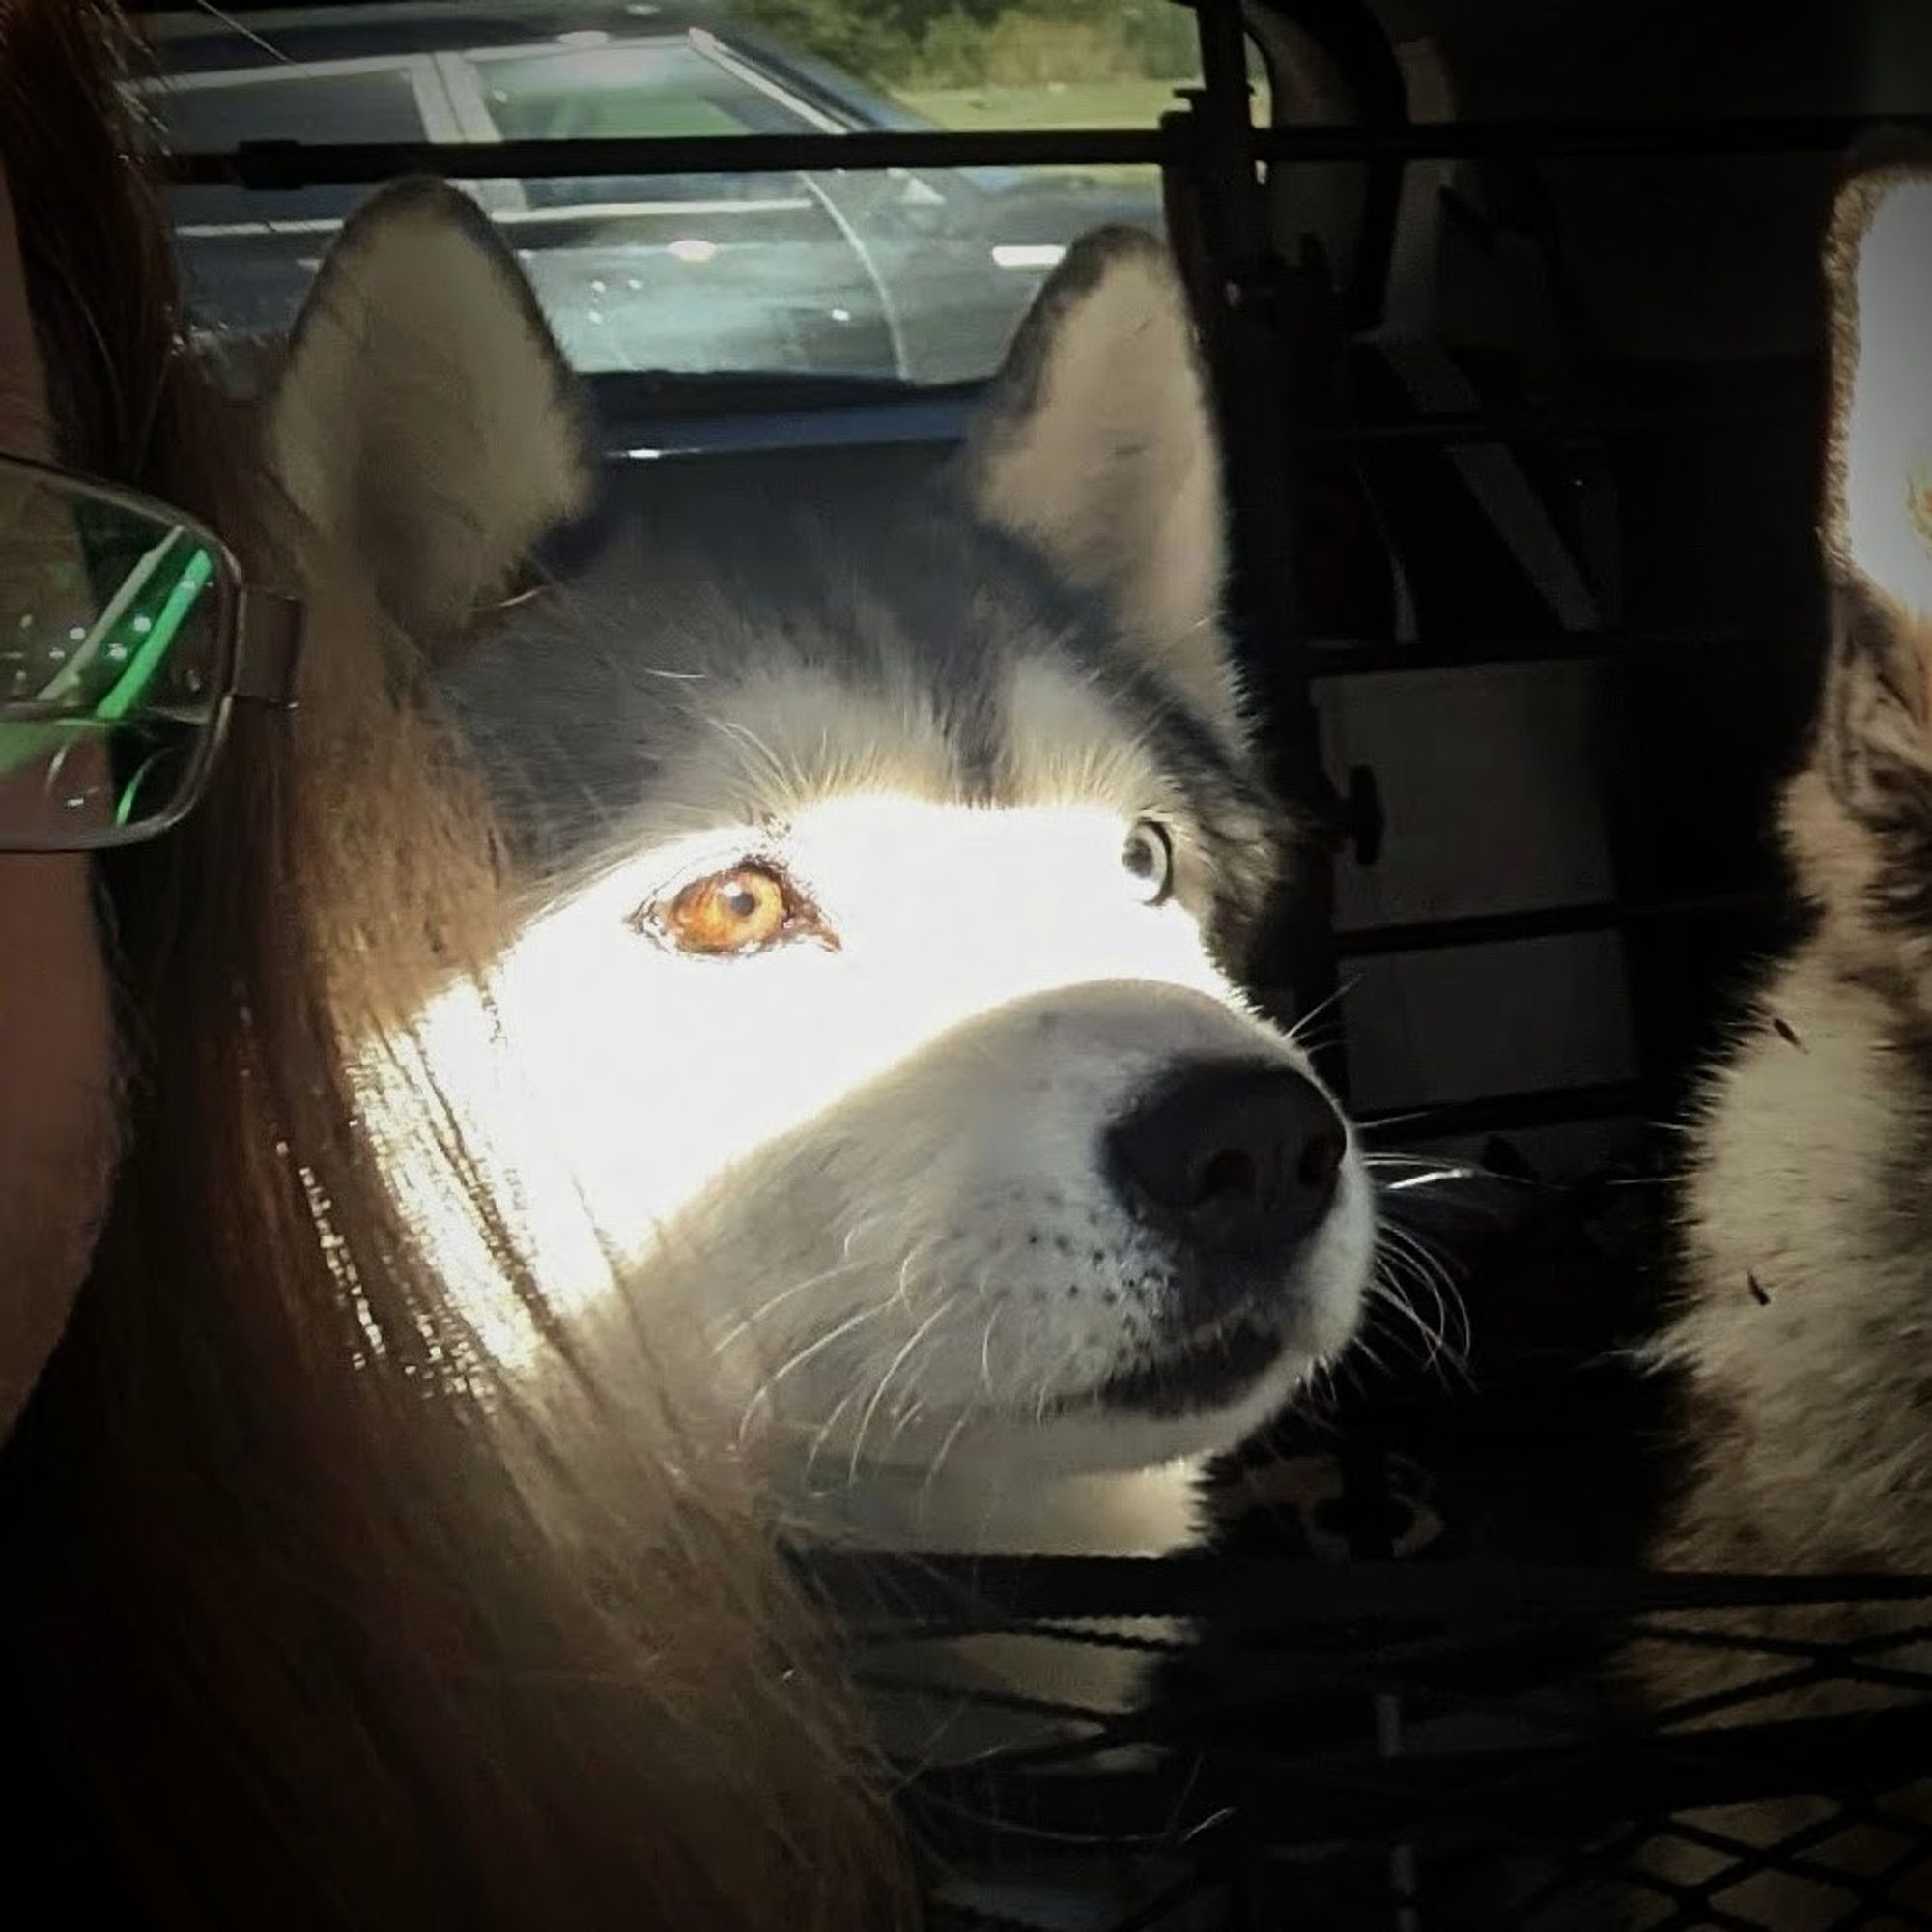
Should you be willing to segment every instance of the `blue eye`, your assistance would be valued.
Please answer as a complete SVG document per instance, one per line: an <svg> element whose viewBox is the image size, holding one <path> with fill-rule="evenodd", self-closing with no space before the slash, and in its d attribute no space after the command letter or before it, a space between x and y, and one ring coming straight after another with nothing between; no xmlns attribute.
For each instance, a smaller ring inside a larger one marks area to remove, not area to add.
<svg viewBox="0 0 1932 1932"><path fill-rule="evenodd" d="M1124 869L1134 882L1143 904L1158 906L1171 897L1174 880L1174 855L1171 839L1165 828L1152 819L1141 819L1130 829L1121 858Z"/></svg>

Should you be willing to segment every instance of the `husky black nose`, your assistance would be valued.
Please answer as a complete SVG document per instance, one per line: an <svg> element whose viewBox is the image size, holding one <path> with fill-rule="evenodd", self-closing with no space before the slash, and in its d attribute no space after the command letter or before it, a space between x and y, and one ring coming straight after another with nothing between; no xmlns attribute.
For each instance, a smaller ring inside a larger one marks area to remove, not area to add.
<svg viewBox="0 0 1932 1932"><path fill-rule="evenodd" d="M1213 1062L1189 1065L1159 1085L1108 1134L1116 1183L1189 1245L1201 1261L1261 1260L1283 1252L1318 1226L1332 1203L1348 1141L1345 1126L1330 1102L1306 1076L1288 1066L1248 1062Z"/></svg>

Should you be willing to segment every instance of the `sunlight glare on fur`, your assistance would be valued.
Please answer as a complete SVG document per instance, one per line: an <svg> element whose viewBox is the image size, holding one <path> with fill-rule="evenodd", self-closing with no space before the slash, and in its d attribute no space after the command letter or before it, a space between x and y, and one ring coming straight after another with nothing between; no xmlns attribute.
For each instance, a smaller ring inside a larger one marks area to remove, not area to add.
<svg viewBox="0 0 1932 1932"><path fill-rule="evenodd" d="M804 806L775 844L838 930L839 952L803 943L746 959L685 958L633 928L634 914L670 887L767 848L768 838L741 827L708 828L608 866L536 915L477 985L458 981L427 1004L413 1030L413 1051L445 1098L467 1149L493 1182L553 1310L567 1322L610 1295L623 1270L674 1232L677 1216L739 1162L904 1063L949 1031L1019 998L1096 981L1150 979L1208 993L1216 984L1193 921L1178 906L1153 912L1136 902L1119 857L1130 819L1098 805L970 808L878 789ZM539 1350L538 1332L465 1216L447 1211L423 1154L397 1146L379 1056L370 1061L365 1109L392 1162L407 1211L452 1278L485 1347L512 1374L529 1368Z"/></svg>

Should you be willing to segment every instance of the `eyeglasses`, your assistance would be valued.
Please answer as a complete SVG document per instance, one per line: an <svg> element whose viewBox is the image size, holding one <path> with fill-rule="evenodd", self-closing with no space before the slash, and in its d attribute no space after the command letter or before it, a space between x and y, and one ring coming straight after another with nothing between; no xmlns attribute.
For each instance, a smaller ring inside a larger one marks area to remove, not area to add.
<svg viewBox="0 0 1932 1932"><path fill-rule="evenodd" d="M214 532L163 502L26 460L0 456L0 851L74 851L129 844L163 833L193 810L216 759L234 702L291 706L302 626L298 603L244 584L240 566Z"/></svg>

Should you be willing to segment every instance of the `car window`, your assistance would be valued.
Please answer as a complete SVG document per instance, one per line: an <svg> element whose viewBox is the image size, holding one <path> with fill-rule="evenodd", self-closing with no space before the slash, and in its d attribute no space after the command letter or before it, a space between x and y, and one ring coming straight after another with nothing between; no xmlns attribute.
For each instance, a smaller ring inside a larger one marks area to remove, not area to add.
<svg viewBox="0 0 1932 1932"><path fill-rule="evenodd" d="M249 141L285 140L314 143L420 142L429 136L416 65L399 60L395 64L315 67L288 73L251 70L218 77L202 76L147 90L146 99L164 127L172 149L217 153ZM318 186L267 196L230 187L201 186L177 190L171 201L177 221L196 225L342 215L367 191L356 187Z"/></svg>
<svg viewBox="0 0 1932 1932"><path fill-rule="evenodd" d="M696 136L808 130L812 124L779 99L679 40L472 60L487 111L498 131L508 139Z"/></svg>
<svg viewBox="0 0 1932 1932"><path fill-rule="evenodd" d="M878 280L826 196L801 174L732 172L695 175L532 179L520 184L517 207L499 211L568 357L592 373L667 367L710 373L742 368L891 376L899 364ZM505 139L707 136L820 131L822 126L786 99L781 89L737 62L711 56L708 36L692 34L599 43L595 48L470 48L463 56L468 99L490 134Z"/></svg>
<svg viewBox="0 0 1932 1932"><path fill-rule="evenodd" d="M484 138L526 139L702 137L820 131L819 125L753 72L711 57L694 41L709 37L660 36L583 49L471 49L461 62ZM797 176L736 174L526 181L519 198L531 210L642 208L684 202L709 204L724 200L772 207L809 194Z"/></svg>
<svg viewBox="0 0 1932 1932"><path fill-rule="evenodd" d="M424 121L410 63L337 71L312 69L292 74L247 71L231 77L162 84L154 95L178 142L199 148L216 149L245 140L277 139L357 142L423 137Z"/></svg>
<svg viewBox="0 0 1932 1932"><path fill-rule="evenodd" d="M725 137L918 126L966 129L1152 125L1196 75L1193 17L1165 0L1129 0L1072 15L1040 0L975 0L912 34L899 10L862 0L719 0L698 28L633 10L634 30L556 29L546 0L495 0L489 9L412 10L406 32L317 6L278 12L270 34L281 66L196 72L188 41L173 48L185 84L157 97L171 144L208 153L261 139L316 143ZM726 164L706 173L484 182L477 193L517 250L569 357L585 372L784 373L945 384L985 376L1045 275L1078 235L1111 222L1161 229L1159 176L1151 166L747 170ZM195 186L171 197L200 325L217 333L271 334L288 326L336 223L363 195L355 186L262 193Z"/></svg>

